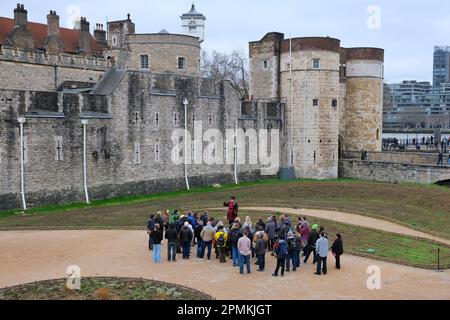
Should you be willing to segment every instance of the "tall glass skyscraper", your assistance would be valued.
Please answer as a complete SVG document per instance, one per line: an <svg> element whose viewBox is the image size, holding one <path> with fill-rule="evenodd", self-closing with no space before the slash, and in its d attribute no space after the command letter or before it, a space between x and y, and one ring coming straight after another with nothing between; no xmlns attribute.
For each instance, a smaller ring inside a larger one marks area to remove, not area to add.
<svg viewBox="0 0 450 320"><path fill-rule="evenodd" d="M440 90L441 84L450 82L450 46L435 46L434 50L433 73L433 88Z"/></svg>

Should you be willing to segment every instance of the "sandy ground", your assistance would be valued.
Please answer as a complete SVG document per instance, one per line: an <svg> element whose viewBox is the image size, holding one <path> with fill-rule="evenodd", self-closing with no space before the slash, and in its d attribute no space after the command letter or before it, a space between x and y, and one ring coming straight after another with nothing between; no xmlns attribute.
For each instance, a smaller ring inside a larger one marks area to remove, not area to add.
<svg viewBox="0 0 450 320"><path fill-rule="evenodd" d="M325 219L339 222L354 225L366 227L385 231L400 234L423 238L450 245L450 240L438 237L393 223L388 221L378 219L359 215L332 211L318 210L283 208L271 208L249 207L238 208L242 212L249 211L262 211L286 213L299 216L303 215Z"/></svg>
<svg viewBox="0 0 450 320"><path fill-rule="evenodd" d="M82 276L110 276L139 277L181 284L203 291L219 299L239 300L244 299L268 300L275 299L409 299L450 299L450 270L441 273L346 255L342 259L343 268L338 271L333 268L333 256L329 257L329 273L325 276L315 276L313 264L302 266L299 271L287 273L284 278L274 278L270 275L274 269L275 259L267 254L267 267L264 273L256 272L256 266L252 265L252 274L240 275L229 261L224 265L215 260L209 261L199 261L195 258L187 261L180 259L174 263L166 262L166 247L163 243L163 263L156 265L151 262L151 256L147 248L147 234L143 231L17 231L12 232L0 232L0 287L10 286L30 282L64 277L68 265L77 265L81 267ZM369 290L366 285L368 276L366 268L374 264L381 268L382 290Z"/></svg>

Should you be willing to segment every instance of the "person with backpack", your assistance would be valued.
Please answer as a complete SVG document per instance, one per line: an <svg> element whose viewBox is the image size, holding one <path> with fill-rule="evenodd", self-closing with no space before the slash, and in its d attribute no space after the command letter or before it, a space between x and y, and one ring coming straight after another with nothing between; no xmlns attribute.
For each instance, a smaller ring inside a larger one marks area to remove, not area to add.
<svg viewBox="0 0 450 320"><path fill-rule="evenodd" d="M177 222L179 218L178 210L174 210L173 213L170 214L170 217L169 224L173 224Z"/></svg>
<svg viewBox="0 0 450 320"><path fill-rule="evenodd" d="M259 238L256 240L255 249L255 253L256 255L259 268L257 271L262 272L264 271L265 267L265 255L267 244L267 243L264 239L264 232L257 232L256 235Z"/></svg>
<svg viewBox="0 0 450 320"><path fill-rule="evenodd" d="M203 261L206 248L208 248L208 254L207 256L208 260L211 260L212 242L215 234L214 230L210 221L208 221L206 227L203 228L200 235L202 240L202 254L201 258Z"/></svg>
<svg viewBox="0 0 450 320"><path fill-rule="evenodd" d="M262 227L263 232L265 229L266 223L264 222L262 217L259 217L257 222L255 226L255 229L258 230L260 226L261 227Z"/></svg>
<svg viewBox="0 0 450 320"><path fill-rule="evenodd" d="M306 255L304 259L304 263L306 264L308 260L312 252L313 254L313 264L317 263L316 262L317 257L316 252L316 243L319 238L319 234L317 230L320 227L316 224L315 223L312 227L312 231L310 233L307 241L308 245L307 251Z"/></svg>
<svg viewBox="0 0 450 320"><path fill-rule="evenodd" d="M193 233L190 227L189 221L185 221L183 226L180 231L179 236L179 241L180 241L183 253L183 259L189 259L190 257L190 252L191 242L193 237Z"/></svg>
<svg viewBox="0 0 450 320"><path fill-rule="evenodd" d="M162 245L161 244L163 237L163 233L161 229L160 224L156 223L155 226L154 230L152 232L153 253L153 262L156 263L161 263L161 249Z"/></svg>
<svg viewBox="0 0 450 320"><path fill-rule="evenodd" d="M223 205L228 208L227 217L228 222L230 227L238 216L238 205L235 197L231 197L229 202L224 202Z"/></svg>
<svg viewBox="0 0 450 320"><path fill-rule="evenodd" d="M179 236L180 232L184 225L187 220L184 215L181 215L177 221L176 224L176 230L178 235L177 248L177 253L182 253L181 242L179 239Z"/></svg>
<svg viewBox="0 0 450 320"><path fill-rule="evenodd" d="M249 237L248 236L248 230L244 230L243 235L243 236L239 238L237 245L237 247L239 254L239 266L240 274L244 274L244 265L245 263L247 269L247 273L250 274L251 273L250 266L251 246L251 241Z"/></svg>
<svg viewBox="0 0 450 320"><path fill-rule="evenodd" d="M290 265L292 261L293 270L295 273L297 266L297 258L296 254L298 250L299 246L299 242L298 238L294 235L293 231L289 231L287 235L287 239L286 240L288 244L288 254L286 257L286 267L285 269L288 273L290 270Z"/></svg>
<svg viewBox="0 0 450 320"><path fill-rule="evenodd" d="M272 276L277 277L278 277L278 273L280 268L281 268L281 277L284 277L286 258L288 254L288 244L285 239L280 238L282 239L278 239L274 246L274 251L277 259L277 263L276 268Z"/></svg>
<svg viewBox="0 0 450 320"><path fill-rule="evenodd" d="M327 238L325 236L325 232L322 231L320 234L320 238L318 239L316 243L317 253L317 269L315 274L317 275L321 275L321 270L324 275L328 274L327 273L327 259L329 243Z"/></svg>
<svg viewBox="0 0 450 320"><path fill-rule="evenodd" d="M310 224L309 223L306 218L307 217L302 217L298 227L298 231L300 234L304 245L303 250L303 255L306 256L307 254L308 246L308 239L311 232Z"/></svg>
<svg viewBox="0 0 450 320"><path fill-rule="evenodd" d="M176 229L174 224L170 224L168 229L165 234L165 239L167 239L168 245L167 249L168 255L168 259L169 263L171 261L175 262L176 260L176 252L177 238L177 234Z"/></svg>
<svg viewBox="0 0 450 320"><path fill-rule="evenodd" d="M203 245L201 235L201 233L203 229L203 221L201 220L199 220L198 224L195 226L194 231L194 235L196 239L197 243L197 257L198 259L202 259L202 249Z"/></svg>
<svg viewBox="0 0 450 320"><path fill-rule="evenodd" d="M331 247L333 256L335 257L336 263L335 265L337 270L341 268L340 261L340 256L343 255L344 251L342 237L340 233L336 234L336 238Z"/></svg>
<svg viewBox="0 0 450 320"><path fill-rule="evenodd" d="M214 238L215 242L215 244L217 247L218 256L220 260L220 263L226 263L226 252L225 254L226 245L228 237L226 232L224 230L224 225L219 225L218 228Z"/></svg>
<svg viewBox="0 0 450 320"><path fill-rule="evenodd" d="M231 246L231 251L232 257L233 267L236 267L238 265L239 261L238 240L243 236L243 234L236 223L234 223L231 229L228 233L228 241Z"/></svg>
<svg viewBox="0 0 450 320"><path fill-rule="evenodd" d="M153 241L152 234L155 228L155 216L156 215L152 214L149 219L147 225L147 232L149 236L148 246L150 251L154 250L153 249Z"/></svg>
<svg viewBox="0 0 450 320"><path fill-rule="evenodd" d="M268 222L265 227L265 231L267 234L269 239L268 248L269 246L268 251L272 251L273 250L275 235L276 224L275 223L273 220L273 218L269 218L268 221Z"/></svg>

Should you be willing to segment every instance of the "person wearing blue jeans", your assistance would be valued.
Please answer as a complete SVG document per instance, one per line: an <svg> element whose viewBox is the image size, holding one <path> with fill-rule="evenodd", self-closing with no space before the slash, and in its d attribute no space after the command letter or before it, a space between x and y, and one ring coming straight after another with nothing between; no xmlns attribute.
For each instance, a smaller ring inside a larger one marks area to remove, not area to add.
<svg viewBox="0 0 450 320"><path fill-rule="evenodd" d="M247 269L247 273L250 273L250 267L251 247L251 241L248 237L248 231L244 229L244 235L239 239L237 248L239 254L238 258L239 262L240 274L244 274L244 264L246 264Z"/></svg>
<svg viewBox="0 0 450 320"><path fill-rule="evenodd" d="M203 251L202 253L203 245L203 241L199 239L197 241L197 258L202 259L203 259Z"/></svg>
<svg viewBox="0 0 450 320"><path fill-rule="evenodd" d="M239 260L240 256L238 249L236 246L232 245L232 253L233 267L235 267L239 264Z"/></svg>
<svg viewBox="0 0 450 320"><path fill-rule="evenodd" d="M202 241L202 250L201 259L203 259L206 251L206 247L208 249L207 258L209 260L211 260L212 242L213 241Z"/></svg>
<svg viewBox="0 0 450 320"><path fill-rule="evenodd" d="M155 228L153 232L152 231L153 249L153 262L156 263L161 263L161 242L163 238L163 235L161 230L159 224L155 224Z"/></svg>

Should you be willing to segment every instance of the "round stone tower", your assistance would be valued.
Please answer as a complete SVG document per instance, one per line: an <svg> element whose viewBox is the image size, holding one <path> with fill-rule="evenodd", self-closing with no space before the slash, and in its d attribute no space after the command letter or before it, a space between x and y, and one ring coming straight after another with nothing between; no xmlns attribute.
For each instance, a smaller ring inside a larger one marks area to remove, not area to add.
<svg viewBox="0 0 450 320"><path fill-rule="evenodd" d="M377 48L350 48L346 50L346 99L344 116L345 120L344 143L343 149L349 151L381 151L382 147L383 86L384 72L384 50Z"/></svg>
<svg viewBox="0 0 450 320"><path fill-rule="evenodd" d="M339 72L340 66L340 41L332 38L314 37L286 39L282 41L280 53L280 94L287 102L286 116L287 122L287 164L294 166L296 178L337 178L338 172L339 107L341 107L339 102L340 84Z"/></svg>

